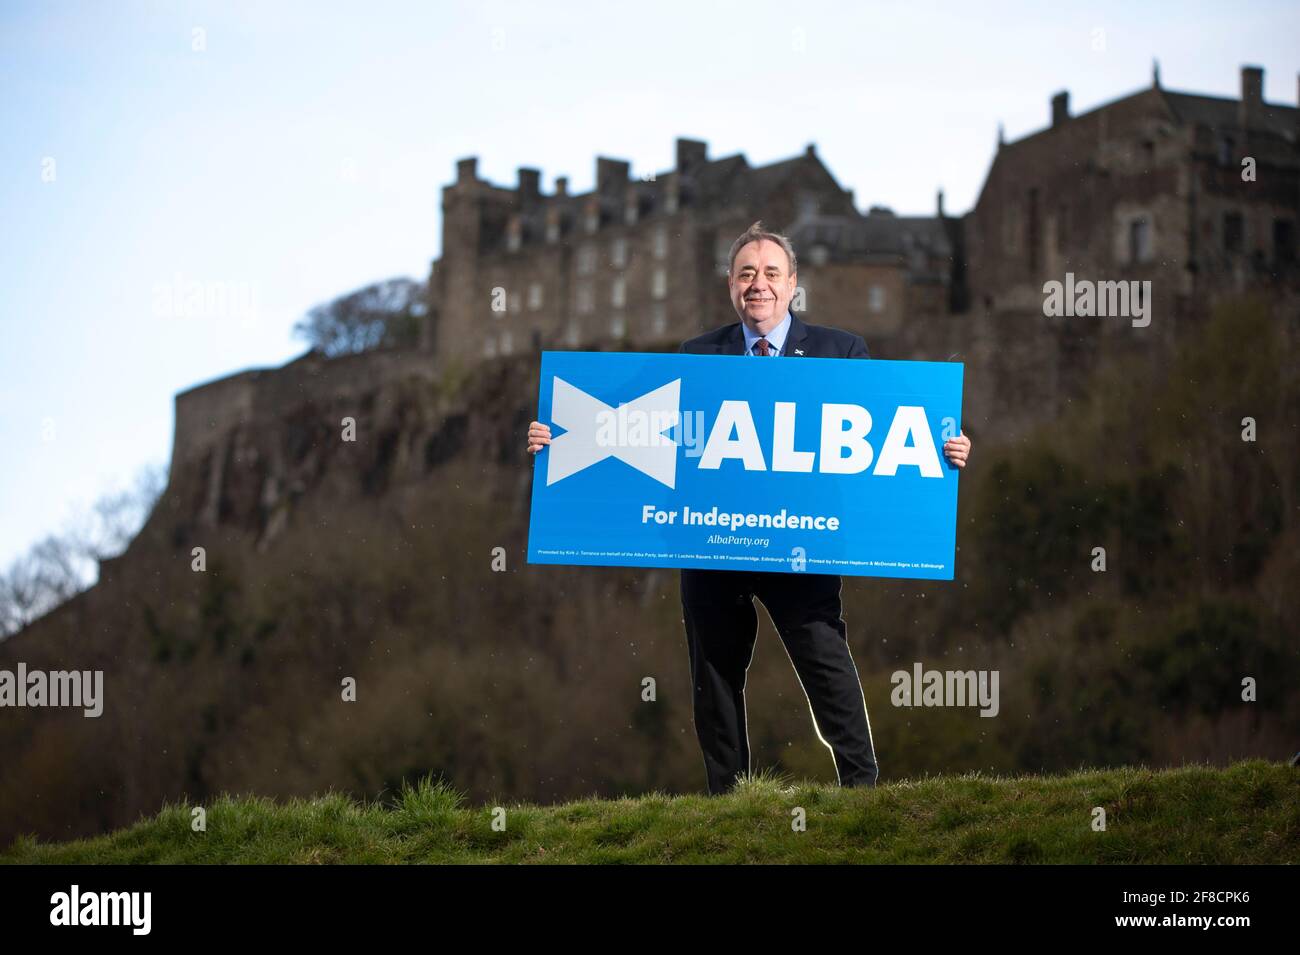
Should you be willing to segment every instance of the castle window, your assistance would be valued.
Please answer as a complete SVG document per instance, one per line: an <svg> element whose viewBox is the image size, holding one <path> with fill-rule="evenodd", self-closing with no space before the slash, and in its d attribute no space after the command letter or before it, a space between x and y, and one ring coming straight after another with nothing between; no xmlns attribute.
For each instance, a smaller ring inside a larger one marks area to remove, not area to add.
<svg viewBox="0 0 1300 955"><path fill-rule="evenodd" d="M614 279L611 286L611 303L614 308L622 308L625 306L626 294L626 282L621 276Z"/></svg>
<svg viewBox="0 0 1300 955"><path fill-rule="evenodd" d="M885 290L882 286L876 285L871 285L868 290L868 308L871 313L878 314L884 311L885 305Z"/></svg>
<svg viewBox="0 0 1300 955"><path fill-rule="evenodd" d="M499 353L503 356L509 356L512 352L513 345L511 332L507 330L502 332L500 339Z"/></svg>
<svg viewBox="0 0 1300 955"><path fill-rule="evenodd" d="M595 271L596 263L596 250L594 246L590 245L584 245L579 248L577 258L577 271L579 275L587 275L591 274Z"/></svg>
<svg viewBox="0 0 1300 955"><path fill-rule="evenodd" d="M545 238L548 243L554 243L558 241L560 233L560 225L558 216L552 216L547 220Z"/></svg>
<svg viewBox="0 0 1300 955"><path fill-rule="evenodd" d="M535 311L541 308L543 303L543 287L541 283L536 282L529 284L527 303L529 310Z"/></svg>
<svg viewBox="0 0 1300 955"><path fill-rule="evenodd" d="M1282 265L1288 265L1294 263L1296 258L1295 222L1287 219L1274 219L1273 224L1273 242L1275 263Z"/></svg>
<svg viewBox="0 0 1300 955"><path fill-rule="evenodd" d="M580 342L580 338L579 327L577 322L571 320L567 325L565 338L567 344L571 347L577 347Z"/></svg>
<svg viewBox="0 0 1300 955"><path fill-rule="evenodd" d="M668 244L668 236L666 227L660 226L655 230L653 238L653 254L656 259L662 259L667 256Z"/></svg>
<svg viewBox="0 0 1300 955"><path fill-rule="evenodd" d="M483 347L483 353L486 358L492 358L496 356L497 346L496 339L493 337L489 337L484 340Z"/></svg>
<svg viewBox="0 0 1300 955"><path fill-rule="evenodd" d="M512 224L507 233L507 247L509 252L516 252L520 250L522 233L517 222Z"/></svg>
<svg viewBox="0 0 1300 955"><path fill-rule="evenodd" d="M610 261L613 266L617 268L621 268L625 266L627 261L627 240L624 238L618 238L611 243L610 250Z"/></svg>
<svg viewBox="0 0 1300 955"><path fill-rule="evenodd" d="M651 291L652 297L658 299L666 298L667 292L667 273L665 269L661 267L655 269L652 274Z"/></svg>
<svg viewBox="0 0 1300 955"><path fill-rule="evenodd" d="M1019 254L1021 242L1021 232L1023 224L1021 205L1018 201L1013 199L1007 203L1002 220L1003 236L1003 251L1009 255Z"/></svg>
<svg viewBox="0 0 1300 955"><path fill-rule="evenodd" d="M578 283L576 290L576 300L575 304L576 310L579 314L590 314L594 309L594 299L592 285L588 282Z"/></svg>
<svg viewBox="0 0 1300 955"><path fill-rule="evenodd" d="M729 264L728 256L733 239L723 234L719 233L715 239L715 261L720 275L726 275L729 268Z"/></svg>
<svg viewBox="0 0 1300 955"><path fill-rule="evenodd" d="M1223 221L1223 246L1225 251L1234 253L1241 252L1244 244L1244 225L1242 215L1238 212L1229 212L1224 214Z"/></svg>
<svg viewBox="0 0 1300 955"><path fill-rule="evenodd" d="M508 296L508 308L510 313L517 314L521 311L521 297L519 291L511 291Z"/></svg>
<svg viewBox="0 0 1300 955"><path fill-rule="evenodd" d="M600 211L598 205L593 203L587 206L585 217L585 228L588 233L594 233L599 230L600 220Z"/></svg>
<svg viewBox="0 0 1300 955"><path fill-rule="evenodd" d="M628 194L624 215L625 224L630 225L634 225L638 221L639 213L639 200L635 191L631 189Z"/></svg>
<svg viewBox="0 0 1300 955"><path fill-rule="evenodd" d="M1235 143L1232 137L1224 135L1219 137L1218 146L1218 160L1220 165L1232 165L1235 148Z"/></svg>
<svg viewBox="0 0 1300 955"><path fill-rule="evenodd" d="M1135 264L1149 261L1152 257L1152 247L1150 221L1145 217L1137 217L1129 222L1129 264Z"/></svg>
<svg viewBox="0 0 1300 955"><path fill-rule="evenodd" d="M1039 265L1040 226L1039 215L1039 193L1037 187L1028 191L1026 232L1027 236L1027 264L1031 272L1037 272Z"/></svg>
<svg viewBox="0 0 1300 955"><path fill-rule="evenodd" d="M612 337L619 339L624 337L626 329L625 319L622 314L616 314L611 318L610 329Z"/></svg>
<svg viewBox="0 0 1300 955"><path fill-rule="evenodd" d="M829 257L829 249L824 245L818 244L813 246L810 251L809 258L810 263L815 266L823 266L827 264Z"/></svg>
<svg viewBox="0 0 1300 955"><path fill-rule="evenodd" d="M662 303L654 303L651 309L651 329L653 334L657 336L665 334L667 327L667 318L666 305Z"/></svg>

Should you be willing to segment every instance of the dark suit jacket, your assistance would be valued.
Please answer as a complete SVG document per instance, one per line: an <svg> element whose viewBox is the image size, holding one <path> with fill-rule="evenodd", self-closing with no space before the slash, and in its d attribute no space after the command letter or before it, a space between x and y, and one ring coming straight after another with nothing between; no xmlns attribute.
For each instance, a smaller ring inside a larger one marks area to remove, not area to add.
<svg viewBox="0 0 1300 955"><path fill-rule="evenodd" d="M781 357L862 358L870 358L866 344L861 337L838 329L806 323L792 313L790 326ZM738 321L684 342L679 349L681 353L746 355L742 324Z"/></svg>

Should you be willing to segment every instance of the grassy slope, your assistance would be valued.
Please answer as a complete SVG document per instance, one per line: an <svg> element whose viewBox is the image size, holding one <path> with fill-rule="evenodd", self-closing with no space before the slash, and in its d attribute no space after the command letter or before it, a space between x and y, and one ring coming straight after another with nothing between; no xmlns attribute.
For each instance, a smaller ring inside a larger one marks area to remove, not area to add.
<svg viewBox="0 0 1300 955"><path fill-rule="evenodd" d="M97 839L52 845L21 837L0 856L4 863L471 863L502 862L629 863L927 863L931 862L1252 863L1300 863L1300 769L1253 759L1224 769L1195 766L1163 771L1127 768L1051 777L938 777L892 783L868 791L796 784L760 775L726 797L652 795L614 800L587 800L552 806L506 805L506 830L492 830L492 806L464 808L457 792L428 780L399 794L390 804L360 804L339 793L280 805L261 797L223 798L207 808L207 832L191 832L189 805L170 805L155 817ZM791 810L798 805L807 811L807 831L793 832ZM1090 823L1095 805L1106 809L1107 831L1094 832Z"/></svg>

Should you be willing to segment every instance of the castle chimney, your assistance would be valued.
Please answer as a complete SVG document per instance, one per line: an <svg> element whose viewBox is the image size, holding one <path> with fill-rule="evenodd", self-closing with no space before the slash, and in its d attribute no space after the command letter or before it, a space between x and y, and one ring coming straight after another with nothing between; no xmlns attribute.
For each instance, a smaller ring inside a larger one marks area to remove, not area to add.
<svg viewBox="0 0 1300 955"><path fill-rule="evenodd" d="M555 184L555 195L558 197L567 197L568 193L567 187L568 185L568 177L557 177Z"/></svg>
<svg viewBox="0 0 1300 955"><path fill-rule="evenodd" d="M816 148L814 143L810 143L806 145L805 152L805 156L809 158L816 158Z"/></svg>
<svg viewBox="0 0 1300 955"><path fill-rule="evenodd" d="M475 181L477 177L477 156L463 159L457 161L457 183L471 183Z"/></svg>
<svg viewBox="0 0 1300 955"><path fill-rule="evenodd" d="M937 216L941 219L945 217L944 204L944 193L942 189L937 190Z"/></svg>
<svg viewBox="0 0 1300 955"><path fill-rule="evenodd" d="M1241 97L1239 105L1239 125L1244 129L1248 129L1256 124L1263 105L1262 95L1263 79L1263 69L1255 66L1244 66L1241 70Z"/></svg>
<svg viewBox="0 0 1300 955"><path fill-rule="evenodd" d="M707 144L703 141L679 137L676 141L676 171L680 173L688 172L707 161Z"/></svg>
<svg viewBox="0 0 1300 955"><path fill-rule="evenodd" d="M602 157L597 157L596 178L596 189L598 193L607 195L620 196L625 192L630 170L630 162Z"/></svg>
<svg viewBox="0 0 1300 955"><path fill-rule="evenodd" d="M524 167L518 167L518 193L524 204L530 204L539 197L540 171L534 168Z"/></svg>
<svg viewBox="0 0 1300 955"><path fill-rule="evenodd" d="M1069 117L1069 90L1059 92L1051 98L1051 113L1052 127L1054 128L1063 124Z"/></svg>

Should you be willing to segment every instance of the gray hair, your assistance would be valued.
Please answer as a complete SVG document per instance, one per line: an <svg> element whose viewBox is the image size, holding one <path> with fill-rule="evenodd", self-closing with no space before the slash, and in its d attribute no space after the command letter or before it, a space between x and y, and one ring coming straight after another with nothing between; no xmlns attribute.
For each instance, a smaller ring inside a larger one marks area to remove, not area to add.
<svg viewBox="0 0 1300 955"><path fill-rule="evenodd" d="M760 241L770 241L780 246L787 255L791 275L797 273L797 265L796 254L790 241L786 236L764 230L761 221L757 221L736 239L730 248L728 269L729 273L734 267L735 258L743 247L750 243Z"/></svg>

